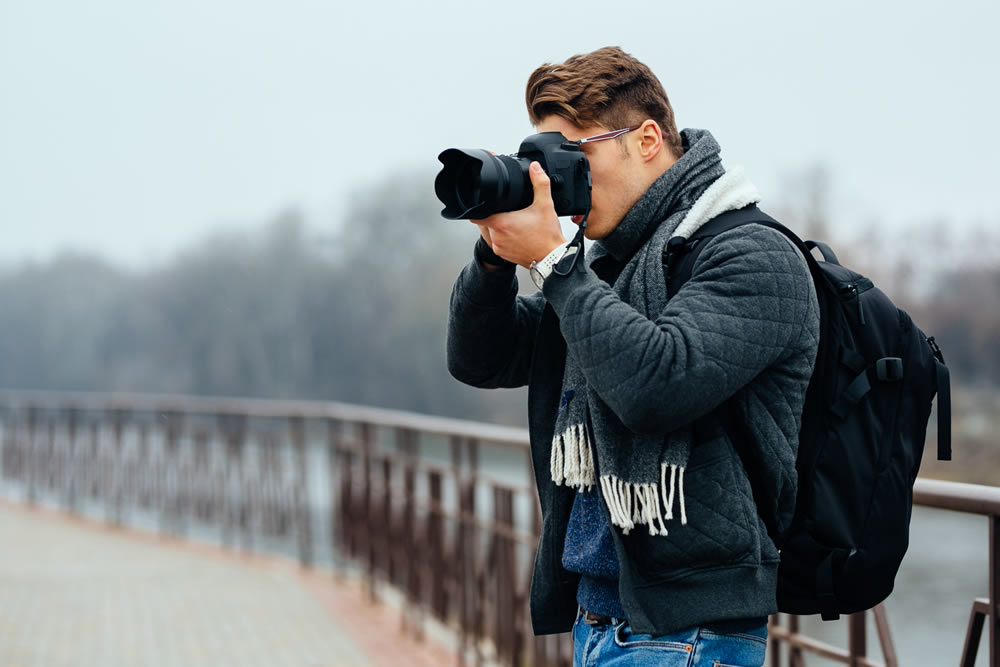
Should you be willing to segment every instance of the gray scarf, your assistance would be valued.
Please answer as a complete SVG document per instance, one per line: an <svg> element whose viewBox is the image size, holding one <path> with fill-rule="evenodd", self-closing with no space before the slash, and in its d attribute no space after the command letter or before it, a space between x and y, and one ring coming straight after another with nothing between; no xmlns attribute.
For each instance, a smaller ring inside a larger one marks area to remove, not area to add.
<svg viewBox="0 0 1000 667"><path fill-rule="evenodd" d="M600 472L601 494L609 510L612 522L626 534L638 524L646 524L651 535L668 535L666 522L673 519L676 504L682 524L687 524L683 490L684 476L693 439L690 426L663 437L632 432L587 384L586 378L570 351L567 356L550 462L553 482L585 490L595 483L594 455ZM738 208L759 200L756 190L738 169L728 173L722 167L719 145L707 130L683 130L685 155L652 184L610 235L593 245L586 258L591 263L608 256L626 264L612 286L620 298L651 320L663 312L667 299L661 253L668 239L675 235L688 236L705 222L723 211ZM587 430L588 416L592 430Z"/></svg>

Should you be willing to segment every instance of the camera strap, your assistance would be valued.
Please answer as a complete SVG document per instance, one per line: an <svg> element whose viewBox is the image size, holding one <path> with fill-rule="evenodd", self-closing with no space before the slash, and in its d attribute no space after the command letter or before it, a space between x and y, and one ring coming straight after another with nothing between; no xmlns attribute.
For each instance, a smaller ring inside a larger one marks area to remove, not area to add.
<svg viewBox="0 0 1000 667"><path fill-rule="evenodd" d="M579 225L578 231L568 245L562 257L558 260L553 268L552 272L558 275L564 276L569 274L573 269L579 257L583 255L584 243L584 233L586 229L588 212Z"/></svg>

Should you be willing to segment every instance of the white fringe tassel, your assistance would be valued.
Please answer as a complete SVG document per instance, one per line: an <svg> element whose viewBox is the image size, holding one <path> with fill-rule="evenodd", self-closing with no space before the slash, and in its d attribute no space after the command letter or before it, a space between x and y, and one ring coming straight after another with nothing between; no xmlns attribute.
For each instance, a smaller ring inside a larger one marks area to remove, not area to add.
<svg viewBox="0 0 1000 667"><path fill-rule="evenodd" d="M687 525L687 509L684 504L684 468L680 466L663 464L659 484L631 484L611 475L601 475L601 490L611 515L611 523L619 527L626 535L638 525L646 524L650 535L668 535L666 522L674 518L673 506L675 498L680 507L681 525ZM666 481L666 470L670 467L670 488L668 493Z"/></svg>
<svg viewBox="0 0 1000 667"><path fill-rule="evenodd" d="M666 522L673 518L673 505L675 498L679 506L681 525L687 525L687 519L683 488L684 467L671 466L671 487L668 494L666 487L666 463L662 470L661 483L635 484L625 482L615 476L601 476L600 481L602 495L608 507L612 524L620 527L626 535L638 525L646 525L650 535L668 536Z"/></svg>
<svg viewBox="0 0 1000 667"><path fill-rule="evenodd" d="M558 485L565 484L577 488L582 491L591 489L595 483L593 462L591 449L583 424L571 426L563 433L553 438L552 451L550 458L550 470L553 481Z"/></svg>
<svg viewBox="0 0 1000 667"><path fill-rule="evenodd" d="M612 524L619 526L626 535L638 525L646 524L651 535L668 536L668 531L665 522L674 519L673 507L676 499L679 506L681 524L686 526L687 520L684 493L684 467L663 463L661 467L660 483L636 484L628 483L615 476L605 475L600 478L601 491L610 514ZM582 491L591 489L595 482L594 464L592 450L583 425L575 425L553 438L550 466L551 476L556 485L566 485ZM669 484L667 479L669 468Z"/></svg>

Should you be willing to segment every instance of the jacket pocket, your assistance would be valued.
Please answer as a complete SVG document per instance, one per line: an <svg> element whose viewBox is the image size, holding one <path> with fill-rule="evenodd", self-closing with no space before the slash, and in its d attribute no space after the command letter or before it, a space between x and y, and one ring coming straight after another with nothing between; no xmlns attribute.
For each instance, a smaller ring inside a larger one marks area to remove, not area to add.
<svg viewBox="0 0 1000 667"><path fill-rule="evenodd" d="M648 581L683 576L687 571L740 563L755 565L760 563L760 525L748 479L730 442L723 436L693 447L689 464L684 477L684 488L687 523L682 526L679 512L676 506L673 520L666 522L669 534L665 536L652 536L640 526L622 538L626 551L642 577Z"/></svg>

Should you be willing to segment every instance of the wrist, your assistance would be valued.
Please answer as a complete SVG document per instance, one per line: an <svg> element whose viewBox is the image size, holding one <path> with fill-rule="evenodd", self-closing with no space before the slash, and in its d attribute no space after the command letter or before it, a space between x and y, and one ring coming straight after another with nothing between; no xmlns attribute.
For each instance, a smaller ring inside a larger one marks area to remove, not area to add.
<svg viewBox="0 0 1000 667"><path fill-rule="evenodd" d="M474 256L477 262L488 271L492 271L513 268L515 264L497 255L485 240L480 236L474 248Z"/></svg>
<svg viewBox="0 0 1000 667"><path fill-rule="evenodd" d="M534 261L529 265L529 274L536 286L541 290L545 281L551 274L556 264L566 253L569 246L569 242L563 242L550 251L545 257L540 260Z"/></svg>

